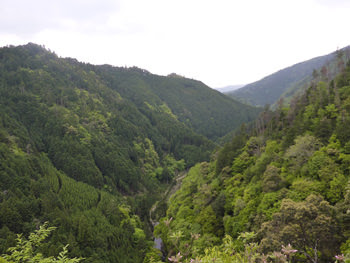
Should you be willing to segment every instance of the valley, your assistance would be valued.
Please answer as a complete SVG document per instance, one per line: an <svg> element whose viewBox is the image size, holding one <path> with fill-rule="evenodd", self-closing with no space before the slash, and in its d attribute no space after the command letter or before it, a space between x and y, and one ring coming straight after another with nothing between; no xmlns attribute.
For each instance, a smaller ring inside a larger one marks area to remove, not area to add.
<svg viewBox="0 0 350 263"><path fill-rule="evenodd" d="M350 252L350 221L348 209L350 200L350 67L348 48L332 61L329 57L315 60L318 67L313 74L303 68L296 70L302 74L296 77L287 70L281 71L288 88L269 97L273 109L250 106L211 89L201 82L176 75L158 76L143 69L81 63L71 58L62 58L41 46L31 43L23 46L8 46L0 49L0 253L0 262L15 262L14 258L9 258L8 248L16 246L16 233L27 237L42 225L56 227L36 251L46 257L55 256L68 244L67 255L71 258L84 258L80 262L141 262L145 263L174 262L227 262L337 262L347 262ZM265 97L248 86L245 94L253 95L244 99L249 102ZM291 84L297 82L299 87L292 91ZM264 101L251 104L263 106ZM286 101L278 103L281 95ZM335 256L345 258L340 261Z"/></svg>

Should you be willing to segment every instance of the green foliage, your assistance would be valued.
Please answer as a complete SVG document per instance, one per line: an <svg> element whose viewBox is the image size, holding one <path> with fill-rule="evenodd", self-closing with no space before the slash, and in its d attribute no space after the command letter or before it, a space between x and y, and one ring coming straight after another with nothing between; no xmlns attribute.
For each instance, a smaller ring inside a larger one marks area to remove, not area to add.
<svg viewBox="0 0 350 263"><path fill-rule="evenodd" d="M17 243L16 247L11 247L7 250L11 253L9 255L5 254L0 257L1 262L27 262L48 263L52 262L63 263L71 263L80 262L83 258L75 258L71 259L67 257L68 250L67 249L68 245L64 246L62 250L57 258L53 257L44 257L42 253L40 253L38 249L39 249L43 242L55 228L56 227L48 227L46 222L44 225L40 226L39 230L37 230L29 235L28 240L24 239L20 233L17 238Z"/></svg>
<svg viewBox="0 0 350 263"><path fill-rule="evenodd" d="M29 234L37 224L48 220L58 227L50 241L44 246L43 251L48 255L56 255L62 243L69 243L72 256L87 258L85 262L141 262L149 248L150 231L148 224L149 209L179 172L199 162L208 161L215 144L209 139L217 139L241 124L254 118L259 110L238 103L196 81L182 78L156 76L137 68L120 68L108 66L97 66L81 63L73 59L64 59L34 44L16 47L5 47L0 49L0 242L0 253L4 253L7 248L14 245L16 233Z"/></svg>
<svg viewBox="0 0 350 263"><path fill-rule="evenodd" d="M3 184L1 193L0 212L1 233L0 242L1 253L5 253L8 247L14 246L14 233L19 232L25 235L32 231L41 220L48 220L56 225L57 229L50 240L42 247L42 253L49 256L57 255L63 243L69 243L70 253L75 257L82 257L86 258L85 262L105 262L121 259L132 262L141 261L148 246L142 229L143 225L138 218L131 214L131 209L120 198L81 182L77 182L54 168L46 155L35 156L22 153L23 157L18 159L18 153L11 152L7 147L0 148L7 154L2 156L2 161L6 155L6 162L1 161L2 170L0 174ZM131 254L126 257L125 251ZM12 158L18 162L11 162Z"/></svg>
<svg viewBox="0 0 350 263"><path fill-rule="evenodd" d="M349 223L350 137L346 129L350 126L350 68L342 68L343 73L329 83L329 69L323 70L322 82L312 84L303 96L293 101L288 109L281 104L275 113L266 108L249 130L243 125L232 140L209 158L215 144L207 138L216 139L254 116L258 110L247 108L209 90L200 82L172 76L166 77L157 76L136 68L119 68L83 64L71 59L62 59L38 46L31 44L22 47L0 49L0 252L5 253L8 248L16 246L15 233L29 234L40 222L49 221L58 227L50 239L31 255L54 259L60 252L63 244L69 243L70 254L74 257L84 257L86 262L160 262L160 255L151 248L150 231L147 222L152 204L162 197L161 193L177 176L180 171L193 166L182 181L181 187L167 202L163 200L158 207L157 216L167 209L165 216L155 228L154 235L162 238L166 257L173 262L212 262L213 258L226 262L284 262L294 260L298 262L332 262L334 256L349 252L350 227ZM232 111L248 110L247 114L238 118Z"/></svg>
<svg viewBox="0 0 350 263"><path fill-rule="evenodd" d="M308 160L315 150L317 150L320 146L320 144L318 140L314 137L310 135L306 134L305 136L300 136L295 139L295 144L290 147L286 150L285 157L288 161L290 165L289 169L290 169L297 173L301 168Z"/></svg>
<svg viewBox="0 0 350 263"><path fill-rule="evenodd" d="M235 135L231 141L227 143L219 150L218 155L216 161L216 174L219 174L222 170L224 168L228 166L231 166L232 162L241 152L242 147L245 145L247 138L247 133L246 129L244 125L242 125L240 131Z"/></svg>
<svg viewBox="0 0 350 263"><path fill-rule="evenodd" d="M172 196L167 213L168 218L172 218L169 227L159 227L156 231L168 244L164 250L177 261L181 255L182 262L208 262L234 262L347 262L349 255L350 225L349 208L350 157L350 138L347 131L350 109L348 102L350 94L348 91L350 66L333 82L326 81L311 85L304 95L294 100L288 109L280 108L274 112L266 111L262 113L250 135L239 133L217 153L211 162L194 166L184 180L180 190ZM168 237L173 230L181 231L182 235L178 240L175 249ZM248 243L241 243L242 233L253 231L257 233ZM199 233L201 237L191 243L189 233ZM191 244L191 253L185 251L184 244ZM229 253L224 249L230 243ZM218 242L217 238L221 239L226 236L225 240ZM209 242L203 242L205 236Z"/></svg>
<svg viewBox="0 0 350 263"><path fill-rule="evenodd" d="M280 176L280 169L272 165L271 165L267 167L263 175L262 186L263 191L266 192L274 192L284 187L285 185L284 179Z"/></svg>
<svg viewBox="0 0 350 263"><path fill-rule="evenodd" d="M319 257L318 252L322 250L321 262L329 262L334 255L329 252L335 251L339 245L339 230L336 226L334 207L330 206L328 202L324 201L322 197L311 195L302 202L297 202L287 199L282 200L280 211L274 214L271 221L263 224L262 229L264 237L262 240L262 251L267 251L276 250L280 244L290 244L304 254L310 260L315 260Z"/></svg>

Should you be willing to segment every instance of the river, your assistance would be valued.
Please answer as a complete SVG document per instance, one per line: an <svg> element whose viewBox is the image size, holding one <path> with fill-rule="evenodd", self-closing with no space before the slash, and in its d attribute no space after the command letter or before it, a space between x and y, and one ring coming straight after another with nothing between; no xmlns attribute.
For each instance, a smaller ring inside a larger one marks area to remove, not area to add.
<svg viewBox="0 0 350 263"><path fill-rule="evenodd" d="M168 188L163 195L162 199L167 200L169 200L170 196L180 188L183 178L187 175L187 171L182 171L175 179L175 183L172 183ZM160 223L156 221L152 218L152 213L156 210L159 203L159 201L158 201L153 204L153 205L150 210L149 215L149 219L152 226L153 231L154 227ZM164 253L163 248L163 243L162 239L158 237L154 237L154 247Z"/></svg>
<svg viewBox="0 0 350 263"><path fill-rule="evenodd" d="M155 237L154 240L154 247L159 250L162 251L163 246L163 242L161 238L157 237ZM158 222L156 222L154 226L154 227L160 223Z"/></svg>

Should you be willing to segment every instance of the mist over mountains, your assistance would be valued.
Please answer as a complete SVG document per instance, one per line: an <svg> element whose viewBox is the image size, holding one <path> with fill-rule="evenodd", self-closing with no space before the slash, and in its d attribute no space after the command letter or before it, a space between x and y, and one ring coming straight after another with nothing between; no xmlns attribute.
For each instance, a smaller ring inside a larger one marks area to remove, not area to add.
<svg viewBox="0 0 350 263"><path fill-rule="evenodd" d="M233 91L237 89L241 88L246 85L240 84L236 85L231 85L223 87L218 88L214 88L217 90L223 93L227 93L231 91Z"/></svg>

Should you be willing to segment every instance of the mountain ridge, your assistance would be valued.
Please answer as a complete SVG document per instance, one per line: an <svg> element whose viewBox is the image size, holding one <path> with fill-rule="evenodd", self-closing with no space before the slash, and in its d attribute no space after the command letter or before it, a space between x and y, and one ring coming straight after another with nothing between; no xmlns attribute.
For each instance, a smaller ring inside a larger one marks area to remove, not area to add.
<svg viewBox="0 0 350 263"><path fill-rule="evenodd" d="M219 91L220 91L220 92L225 94L226 93L236 90L245 86L245 84L238 84L236 85L230 85L222 87L216 88L214 89Z"/></svg>
<svg viewBox="0 0 350 263"><path fill-rule="evenodd" d="M305 89L310 83L314 70L319 71L326 64L336 59L339 52L343 52L345 56L343 60L346 61L350 56L350 45L341 49L326 55L320 56L301 62L295 64L286 68L277 71L255 82L246 85L239 89L225 94L245 102L251 105L259 106L272 105L278 101L283 94L290 92L292 94L288 96L288 100L301 89ZM337 74L336 72L330 77L332 78Z"/></svg>

